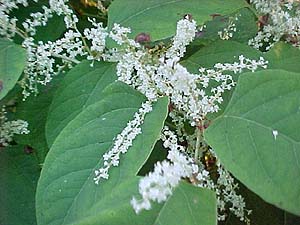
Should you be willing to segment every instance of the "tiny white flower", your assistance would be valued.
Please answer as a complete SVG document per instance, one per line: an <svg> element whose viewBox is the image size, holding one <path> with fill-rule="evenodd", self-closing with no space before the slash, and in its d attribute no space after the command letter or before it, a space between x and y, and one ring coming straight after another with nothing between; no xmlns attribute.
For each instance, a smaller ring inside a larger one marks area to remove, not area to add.
<svg viewBox="0 0 300 225"><path fill-rule="evenodd" d="M276 130L272 130L272 134L273 134L275 141L278 135L278 131Z"/></svg>

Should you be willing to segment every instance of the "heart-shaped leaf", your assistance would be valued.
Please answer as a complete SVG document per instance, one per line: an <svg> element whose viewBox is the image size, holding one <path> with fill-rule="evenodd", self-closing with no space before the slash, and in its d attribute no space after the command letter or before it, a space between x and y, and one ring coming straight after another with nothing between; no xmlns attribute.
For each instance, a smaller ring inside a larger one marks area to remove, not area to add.
<svg viewBox="0 0 300 225"><path fill-rule="evenodd" d="M208 142L216 152L221 161L229 171L231 171L239 180L265 200L279 207L295 214L300 215L300 137L299 129L300 119L300 74L289 72L282 70L267 70L253 73L244 74L240 76L238 84L232 98L223 115L215 120L205 133L205 137Z"/></svg>
<svg viewBox="0 0 300 225"><path fill-rule="evenodd" d="M108 19L108 26L112 27L115 22L126 27L130 27L132 31L131 37L135 37L138 33L149 33L152 41L168 38L174 35L176 30L176 22L181 19L187 14L191 14L200 26L205 22L211 19L214 14L226 15L247 6L246 1L236 0L227 0L225 5L222 0L146 0L142 1L128 0L127 1L121 0L114 0L109 8Z"/></svg>
<svg viewBox="0 0 300 225"><path fill-rule="evenodd" d="M0 100L14 87L20 76L21 75L25 65L25 56L26 58L25 50L20 46L19 46L8 40L2 39L0 39Z"/></svg>

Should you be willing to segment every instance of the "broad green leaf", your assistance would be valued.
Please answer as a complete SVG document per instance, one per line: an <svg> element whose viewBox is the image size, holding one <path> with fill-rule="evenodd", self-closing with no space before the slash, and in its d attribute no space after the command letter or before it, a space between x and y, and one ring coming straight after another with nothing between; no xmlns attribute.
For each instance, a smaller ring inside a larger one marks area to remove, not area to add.
<svg viewBox="0 0 300 225"><path fill-rule="evenodd" d="M175 34L177 21L183 18L187 14L191 14L198 24L200 25L211 19L211 14L217 14L226 15L234 12L237 10L247 6L246 1L240 0L227 0L225 5L222 0L147 0L141 1L129 0L125 1L121 0L114 0L109 8L108 19L108 26L112 27L115 22L125 27L130 27L132 31L131 38L142 32L149 33L152 41L168 38Z"/></svg>
<svg viewBox="0 0 300 225"><path fill-rule="evenodd" d="M217 213L216 200L215 193L210 190L206 189L202 189L186 183L182 182L175 190L173 194L168 199L159 213L153 225L172 225L176 224L193 225L217 225Z"/></svg>
<svg viewBox="0 0 300 225"><path fill-rule="evenodd" d="M281 42L279 42L272 47L270 51L269 51L263 56L265 59L269 61L268 67L274 69L283 69L288 71L300 73L300 68L299 64L300 60L300 49L296 48L289 44Z"/></svg>
<svg viewBox="0 0 300 225"><path fill-rule="evenodd" d="M228 63L239 62L238 56L243 55L248 58L258 60L261 55L260 52L245 44L240 43L235 41L224 41L220 40L200 49L189 57L183 60L181 64L187 68L190 72L195 73L199 73L199 67L212 68L217 63ZM237 81L238 74L233 77Z"/></svg>
<svg viewBox="0 0 300 225"><path fill-rule="evenodd" d="M203 30L195 40L192 44L194 45L203 43L205 41L216 41L221 40L220 36L219 36L218 32L222 32L229 27L230 24L235 24L236 32L231 32L234 36L229 40L247 44L249 39L253 38L256 34L258 29L255 14L248 8L243 8L229 15L221 16L223 15L214 15L213 19L205 24L205 28Z"/></svg>
<svg viewBox="0 0 300 225"><path fill-rule="evenodd" d="M50 147L57 136L65 126L90 105L102 99L102 95L101 93L105 87L116 79L115 70L115 64L111 63L95 62L93 67L90 66L90 62L84 61L78 65L69 72L61 83L56 95L50 107L48 119L46 126L46 134L47 142Z"/></svg>
<svg viewBox="0 0 300 225"><path fill-rule="evenodd" d="M202 224L209 225L217 225L217 216L216 218L217 211L215 194L211 191L207 189L202 189L186 183L182 182L173 190L173 194L164 202L160 204L153 204L151 210L147 213L152 215L145 221L145 212L142 212L143 216L133 215L132 216L138 219L137 221L133 218L130 222L130 225L134 224L145 225L151 224L156 225L171 225L175 224L194 225ZM127 220L128 214L132 210L128 209L128 212L124 211L117 214L112 212L106 220L111 224L129 224ZM94 215L89 218L75 224L80 225L103 224L98 222L97 221L97 212L93 212ZM128 186L128 191L135 188L134 186ZM117 208L121 204L118 204L113 207ZM121 220L123 216L126 220ZM108 201L107 204L111 204Z"/></svg>
<svg viewBox="0 0 300 225"><path fill-rule="evenodd" d="M232 98L223 115L216 119L209 128L205 131L205 137L210 146L215 150L221 161L230 172L250 189L256 193L266 201L275 205L292 213L300 215L300 148L299 144L300 138L299 128L300 120L300 74L289 72L282 70L267 70L241 75L241 76Z"/></svg>
<svg viewBox="0 0 300 225"><path fill-rule="evenodd" d="M46 158L37 190L37 217L39 225L78 224L93 224L97 225L106 224L147 224L155 212L146 212L137 217L130 205L130 199L137 192L138 180L137 173L148 157L160 134L167 112L168 98L161 98L153 107L153 111L147 115L142 126L142 134L138 135L133 144L125 155L121 156L120 165L111 169L109 180L101 182L98 186L94 184L94 170L101 167L103 163L102 155L110 149L117 134L121 132L129 120L133 119L134 114L145 100L145 97L125 84L119 83L114 83L106 87L100 98L93 93L94 88L86 88L85 94L94 95L88 102L92 104L78 104L72 108L61 107L56 114L80 110L64 127L58 134ZM56 96L61 99L65 99L63 95L68 95L74 90L72 84L65 87L64 91ZM73 83L78 82L82 84L91 74L82 73ZM60 104L67 104L62 100ZM98 95L101 90L97 89Z"/></svg>
<svg viewBox="0 0 300 225"><path fill-rule="evenodd" d="M53 94L58 87L61 80L62 74L53 79L47 86L43 86L39 88L40 91L37 96L30 95L25 101L21 101L17 104L16 111L14 117L17 119L21 119L27 121L29 125L28 128L30 131L30 133L26 135L17 135L13 138L18 144L27 145L33 148L37 155L40 164L42 164L45 158L48 151L48 147L45 134L45 127L49 108L52 101Z"/></svg>
<svg viewBox="0 0 300 225"><path fill-rule="evenodd" d="M35 193L37 181L40 173L38 163L33 154L25 154L22 146L18 146L14 147L9 147L5 149L0 149L0 225L16 225L20 224L25 225L36 225L35 208Z"/></svg>
<svg viewBox="0 0 300 225"><path fill-rule="evenodd" d="M0 39L0 99L2 99L15 85L19 78L22 73L23 69L25 65L25 50L20 47L22 46L19 46L8 40L4 39Z"/></svg>

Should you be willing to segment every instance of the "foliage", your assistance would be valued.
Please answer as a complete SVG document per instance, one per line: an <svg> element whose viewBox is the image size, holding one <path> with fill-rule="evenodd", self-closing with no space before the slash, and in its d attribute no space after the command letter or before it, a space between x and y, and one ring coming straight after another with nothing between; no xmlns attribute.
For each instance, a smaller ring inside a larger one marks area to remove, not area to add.
<svg viewBox="0 0 300 225"><path fill-rule="evenodd" d="M160 0L48 0L0 0L0 225L105 225L109 224L156 225L182 224L227 225L247 224L262 225L295 225L300 219L300 154L298 126L300 122L300 35L300 1L258 0L182 0L178 1Z"/></svg>

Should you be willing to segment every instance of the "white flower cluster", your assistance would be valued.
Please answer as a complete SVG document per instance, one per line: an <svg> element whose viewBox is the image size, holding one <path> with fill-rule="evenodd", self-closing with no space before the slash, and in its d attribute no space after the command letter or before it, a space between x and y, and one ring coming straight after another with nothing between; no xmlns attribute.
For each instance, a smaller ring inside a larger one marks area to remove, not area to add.
<svg viewBox="0 0 300 225"><path fill-rule="evenodd" d="M89 20L92 24L95 27L90 29L86 28L84 31L84 35L87 40L91 41L91 45L90 49L91 53L87 58L88 60L92 60L101 58L103 53L105 49L106 38L108 35L107 28L103 28L103 24L102 23L98 23L94 20L96 19L89 19Z"/></svg>
<svg viewBox="0 0 300 225"><path fill-rule="evenodd" d="M109 169L113 166L118 166L120 161L120 155L125 154L132 145L132 143L136 136L141 133L141 126L147 113L152 112L152 104L150 101L146 101L138 111L134 115L134 119L128 122L126 127L122 131L121 133L116 136L113 146L108 152L103 155L104 162L104 166L99 169L95 171L95 176L94 180L97 185L101 179L109 179Z"/></svg>
<svg viewBox="0 0 300 225"><path fill-rule="evenodd" d="M14 35L16 31L20 36L24 38L22 45L27 51L27 63L24 72L24 77L21 83L23 90L24 99L32 93L38 93L37 85L40 84L45 85L52 80L53 76L80 62L77 58L81 58L86 55L88 60L101 59L101 56L105 48L105 40L108 35L107 28L103 28L102 23L96 23L94 19L89 19L93 26L92 28L85 28L82 35L79 31L76 24L79 20L66 3L69 1L63 0L49 0L50 8L43 6L42 8L45 12L38 12L30 14L31 19L26 19L23 23L23 31L15 26ZM45 26L49 20L54 14L60 15L64 15L65 24L68 29L65 33L63 37L53 42L51 41L44 43L40 41L36 43L33 36L35 35L37 26ZM2 11L6 17L0 16L0 21L4 20L8 15L11 9L18 8L17 3L19 4L23 2L17 0L15 4L4 3L3 10ZM6 29L2 23L0 25L3 31L0 35L7 36L3 33ZM91 47L88 46L85 40L90 41L91 43ZM28 3L25 0L23 4ZM13 35L8 36L12 37Z"/></svg>
<svg viewBox="0 0 300 225"><path fill-rule="evenodd" d="M236 62L232 64L228 63L223 63L225 64L219 63L215 64L215 68L220 71L231 71L235 73L240 73L245 69L249 70L253 72L257 70L260 67L264 69L268 68L267 67L268 61L265 61L263 57L260 57L259 60L253 60L245 58L243 55L238 56L239 62Z"/></svg>
<svg viewBox="0 0 300 225"><path fill-rule="evenodd" d="M266 68L267 62L261 58L257 61L248 59L243 56L239 56L239 62L232 63L216 64L213 69L199 68L199 74L191 74L186 68L179 64L180 59L186 50L186 46L192 41L196 31L195 22L187 18L178 22L177 31L173 41L173 45L163 53L154 56L139 44L128 38L127 35L131 31L115 25L113 30L110 35L122 48L115 57L117 63L117 71L118 79L132 86L144 94L149 99L154 100L163 95L169 96L171 101L171 105L174 109L170 113L174 123L175 120L180 141L187 140L189 145L189 150L177 144L177 137L169 134L169 137L163 136L164 146L173 149L169 151L168 161L159 162L155 167L154 171L142 179L139 185L139 189L142 199L133 198L131 202L136 212L151 208L151 201L163 202L172 193L172 189L176 186L183 177L190 177L195 174L199 180L198 184L213 190L217 190L218 184L215 185L209 177L209 173L203 169L197 174L197 166L190 157L186 155L187 151L195 151L195 147L190 147L190 145L196 146L195 135L186 135L184 128L184 122L188 120L193 125L199 126L199 122L203 120L208 113L220 110L218 104L222 102L222 93L226 90L230 90L234 85L232 77L224 72L231 71L235 73L239 73L246 69L254 72L258 67ZM200 140L200 145L206 146L204 140ZM211 87L210 82L219 84Z"/></svg>
<svg viewBox="0 0 300 225"><path fill-rule="evenodd" d="M66 68L70 68L75 63L79 63L77 57L87 56L87 60L97 60L118 61L117 73L120 80L134 87L138 90L145 94L148 99L154 100L161 95L166 95L170 96L172 102L178 110L186 112L186 117L195 123L203 118L208 113L218 111L218 104L223 101L219 94L227 90L231 89L234 84L230 76L219 74L225 71L218 70L215 75L216 80L222 82L220 86L210 91L215 92L215 96L210 96L202 89L210 87L197 87L204 80L209 80L203 75L205 71L200 70L200 74L191 74L184 67L179 64L180 59L186 51L186 47L194 38L196 31L196 22L188 15L183 19L178 22L176 34L173 40L173 44L166 52L159 55L152 55L148 50L133 40L128 38L126 34L130 33L130 29L115 24L110 32L100 24L90 18L93 28L86 28L82 35L77 29L76 24L78 20L67 4L68 0L49 0L50 8L44 7L44 13L35 13L31 15L32 20L28 19L22 24L25 28L25 38L23 45L27 50L27 56L28 60L22 83L24 89L23 93L25 98L31 93L38 92L36 83L45 84L52 80L53 76ZM69 29L62 38L52 42L43 43L43 42L34 43L34 38L29 36L34 34L37 26L44 26L53 13L65 16L66 25ZM121 45L119 49L114 49L106 50L105 45L107 36ZM88 47L86 41L90 41L91 47ZM206 72L212 74L213 69ZM255 65L256 61L250 61Z"/></svg>
<svg viewBox="0 0 300 225"><path fill-rule="evenodd" d="M9 15L12 10L20 8L19 7L19 5L28 6L28 1L26 0L1 0L0 3L0 35L9 38L15 36L16 32L18 32L16 25L17 21L18 21L16 17L10 17L10 15ZM36 2L39 0L33 0Z"/></svg>
<svg viewBox="0 0 300 225"><path fill-rule="evenodd" d="M151 209L151 200L160 203L165 201L171 195L173 190L179 183L182 178L189 178L193 185L203 188L207 188L214 191L217 196L218 220L224 220L226 216L226 211L225 204L230 206L229 210L234 214L242 221L244 221L248 224L250 220L246 217L252 212L246 209L244 198L236 192L238 185L228 171L224 169L220 163L216 162L218 177L216 183L211 179L209 171L205 169L204 165L202 163L196 164L192 158L186 154L186 148L178 144L178 139L176 135L165 126L162 132L161 137L165 148L170 149L166 160L159 162L155 165L154 170L140 180L139 187L139 192L142 198L140 199L132 198L131 203L136 213L138 213L143 210L147 210Z"/></svg>
<svg viewBox="0 0 300 225"><path fill-rule="evenodd" d="M26 38L23 42L22 46L27 50L27 61L26 66L24 70L24 79L20 82L23 88L23 92L24 98L30 95L30 92L37 93L37 83L45 85L52 80L53 76L61 71L66 67L71 67L75 63L80 63L75 57L82 56L87 54L84 50L83 44L81 40L81 33L71 30L70 30L65 33L64 37L53 42L49 41L47 43L39 42L35 45L33 37ZM57 58L61 60L60 64L55 58Z"/></svg>
<svg viewBox="0 0 300 225"><path fill-rule="evenodd" d="M32 36L34 36L36 33L36 27L42 26L46 26L47 23L49 19L53 17L53 13L51 9L45 6L44 6L41 8L45 11L43 13L39 12L33 13L30 14L31 18L32 19L27 18L22 24L26 32Z"/></svg>
<svg viewBox="0 0 300 225"><path fill-rule="evenodd" d="M26 121L22 120L18 120L8 121L8 120L5 114L6 114L5 108L3 107L1 112L0 113L0 146L8 146L11 141L13 140L13 136L16 134L28 134L29 132L28 128L28 124Z"/></svg>
<svg viewBox="0 0 300 225"><path fill-rule="evenodd" d="M136 43L133 40L129 39L128 40L127 34L131 33L131 32L130 28L121 27L119 24L114 24L112 29L110 33L110 38L115 41L118 45L121 45L130 43L134 45Z"/></svg>
<svg viewBox="0 0 300 225"><path fill-rule="evenodd" d="M217 186L215 189L217 197L218 206L219 212L218 219L221 220L225 220L226 216L226 214L222 215L222 211L226 210L225 206L226 204L230 205L229 210L235 215L242 221L243 221L247 224L250 224L250 220L247 216L251 214L251 210L248 210L245 208L246 206L244 199L241 195L237 194L236 191L238 189L238 185L239 184L235 183L234 179L227 170L225 170L219 163L218 166L218 174L219 176L217 182Z"/></svg>
<svg viewBox="0 0 300 225"><path fill-rule="evenodd" d="M145 49L141 48L136 49L131 47L125 48L125 54L121 55L118 62L117 69L118 79L132 86L146 95L148 99L155 99L162 94L170 97L172 103L177 110L183 112L190 121L193 126L195 125L207 115L207 113L216 112L219 110L219 105L223 100L221 94L225 91L230 89L235 85L231 75L223 74L227 71L240 72L244 69L249 69L253 71L259 67L265 68L267 63L261 57L259 61L247 59L242 56L239 57L239 63L227 64L216 64L214 69L199 68L199 74L191 74L186 68L179 64L180 59L186 50L186 46L193 40L196 32L196 22L187 18L179 21L177 25L177 31L173 41L173 45L163 54L159 56L151 56ZM127 30L121 32L119 41L125 44ZM216 81L220 84L212 89L208 84L212 81Z"/></svg>
<svg viewBox="0 0 300 225"><path fill-rule="evenodd" d="M142 198L143 199L137 199L134 197L132 198L131 203L136 213L138 213L143 210L147 210L151 209L151 200L160 203L166 201L167 197L171 195L173 190L179 183L182 178L186 177L188 178L198 171L198 168L196 164L194 164L193 160L184 153L185 151L184 147L178 144L176 135L166 127L162 132L161 138L163 142L164 147L170 149L167 157L168 161L166 160L159 162L155 165L154 171L149 173L148 175L142 178L139 183L139 192Z"/></svg>
<svg viewBox="0 0 300 225"><path fill-rule="evenodd" d="M223 30L218 32L218 34L220 38L220 39L224 40L228 40L233 37L233 34L237 31L236 28L235 20L238 20L238 17L232 18L231 16L229 19L228 26L223 29Z"/></svg>
<svg viewBox="0 0 300 225"><path fill-rule="evenodd" d="M246 205L244 199L241 195L237 194L236 190L240 187L238 185L228 171L221 165L219 161L217 161L215 166L217 167L217 179L215 183L211 178L209 171L207 171L203 165L200 165L198 175L197 173L195 182L198 187L205 188L215 191L217 198L218 218L219 222L225 220L226 216L226 207L229 206L229 210L241 220L239 221L243 221L247 224L250 224L250 219L246 216L250 215L251 211L246 209ZM215 153L210 149L209 153L216 157Z"/></svg>
<svg viewBox="0 0 300 225"><path fill-rule="evenodd" d="M185 52L186 52L186 46L193 41L194 38L196 33L196 27L197 29L196 23L191 17L190 15L186 15L184 19L178 21L177 26L176 34L173 39L173 44L167 52L165 57L169 59L174 57L178 58L182 58L183 57Z"/></svg>
<svg viewBox="0 0 300 225"><path fill-rule="evenodd" d="M103 51L105 44L104 40L107 34L101 24L97 24L92 20L90 20L95 27L97 28L85 29L84 32L88 37L84 37L78 30L76 26L78 19L76 16L67 4L68 0L50 0L49 3L50 7L43 6L42 8L43 12L30 13L30 18L28 18L22 23L23 29L16 27L17 19L8 17L13 9L18 9L19 5L27 6L28 2L25 0L15 0L13 1L1 0L0 9L0 35L11 39L16 33L24 39L22 46L27 50L27 64L24 70L24 77L21 83L23 90L24 99L32 93L38 93L37 85L41 84L45 85L50 82L53 76L79 62L75 57L88 55L88 59L93 59L89 48L84 41L84 38L91 40L92 44L91 50L96 51L98 55L101 54L100 50ZM55 14L62 15L63 14L67 30L63 37L53 42L49 41L46 43L40 42L36 43L33 36L36 34L36 28L40 26L46 26L49 19Z"/></svg>
<svg viewBox="0 0 300 225"><path fill-rule="evenodd" d="M43 12L39 12L31 13L30 16L32 18L27 18L22 24L24 31L16 27L16 24L18 20L16 17L10 17L11 11L19 8L19 5L28 6L28 0L0 0L0 35L5 37L10 38L14 37L16 33L24 38L29 35L34 36L36 33L36 28L40 26L45 26L50 18L52 18L54 14L60 15L64 15L65 24L67 28L75 28L77 21L78 23L78 19L76 16L66 3L69 1L67 0L49 0L50 7L42 6ZM34 2L38 2L38 0L33 0Z"/></svg>
<svg viewBox="0 0 300 225"><path fill-rule="evenodd" d="M64 20L67 29L70 28L76 28L76 23L78 22L78 18L77 17L70 8L67 3L70 1L68 0L49 0L49 4L52 11L58 15L64 15Z"/></svg>
<svg viewBox="0 0 300 225"><path fill-rule="evenodd" d="M258 32L257 36L250 40L249 41L249 45L253 46L254 48L258 49L266 45L266 50L269 50L273 45L275 43L283 39L292 44L296 46L300 46L300 2L295 0L250 0L250 1L262 15L260 23L262 24L262 29Z"/></svg>

